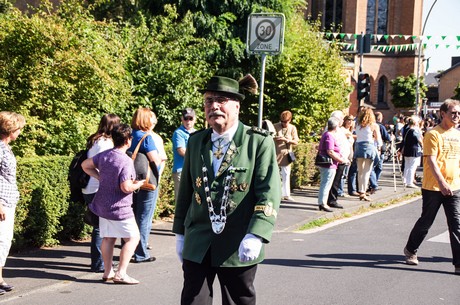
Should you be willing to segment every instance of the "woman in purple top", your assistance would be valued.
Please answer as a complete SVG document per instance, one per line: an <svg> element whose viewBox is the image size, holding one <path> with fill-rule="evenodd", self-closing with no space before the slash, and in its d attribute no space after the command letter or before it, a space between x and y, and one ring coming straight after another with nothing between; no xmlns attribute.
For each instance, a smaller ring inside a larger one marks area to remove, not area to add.
<svg viewBox="0 0 460 305"><path fill-rule="evenodd" d="M102 152L84 161L81 166L85 172L99 181L99 189L89 207L99 218L100 235L103 238L101 248L104 265L103 281L113 280L117 284L139 284L137 280L127 275L126 271L131 258L139 241L139 230L137 226L132 208L132 193L140 188L145 180L135 181L136 176L133 161L126 153L131 144L131 137L132 129L125 123L114 127L111 134L114 144L114 148ZM116 274L112 267L114 246L117 238L121 238L125 241L120 254L120 261Z"/></svg>
<svg viewBox="0 0 460 305"><path fill-rule="evenodd" d="M330 166L319 166L320 176L320 187L319 191L318 200L319 210L323 210L327 212L333 212L327 204L328 195L332 185L335 175L337 168L338 163L348 163L348 160L340 155L340 149L336 140L335 135L340 124L339 120L333 117L328 120L327 127L328 130L322 135L318 149L320 155L332 157L333 162Z"/></svg>

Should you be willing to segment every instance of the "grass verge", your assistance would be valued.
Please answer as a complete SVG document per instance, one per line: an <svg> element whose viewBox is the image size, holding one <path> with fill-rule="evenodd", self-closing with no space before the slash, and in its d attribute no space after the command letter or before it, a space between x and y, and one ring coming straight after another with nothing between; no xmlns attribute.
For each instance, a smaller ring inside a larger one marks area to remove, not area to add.
<svg viewBox="0 0 460 305"><path fill-rule="evenodd" d="M362 206L352 213L348 212L343 213L339 215L334 215L331 217L323 217L309 222L299 227L296 231L303 231L323 226L325 225L341 219L348 218L358 215L364 214L377 209L381 209L398 203L403 202L421 195L421 191L416 191L416 192L392 199L386 202L382 203L377 202L369 204L369 206Z"/></svg>

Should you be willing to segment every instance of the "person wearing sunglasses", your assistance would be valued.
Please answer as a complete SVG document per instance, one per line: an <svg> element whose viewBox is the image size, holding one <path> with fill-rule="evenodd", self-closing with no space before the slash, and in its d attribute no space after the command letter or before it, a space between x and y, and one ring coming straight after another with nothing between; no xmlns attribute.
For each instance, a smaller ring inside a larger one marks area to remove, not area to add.
<svg viewBox="0 0 460 305"><path fill-rule="evenodd" d="M454 275L460 275L460 131L455 128L460 121L460 101L451 99L447 99L440 107L441 123L426 133L423 139L423 170L422 193L422 214L415 224L410 234L406 245L403 251L407 265L419 265L417 253L420 246L434 221L440 207L443 206L447 222L453 259L454 271Z"/></svg>
<svg viewBox="0 0 460 305"><path fill-rule="evenodd" d="M195 111L191 108L185 108L182 112L181 119L181 123L180 127L175 130L173 134L172 140L173 150L173 166L172 173L174 184L174 190L175 198L177 198L179 193L180 178L184 162L184 158L186 151L187 144L191 133L195 132L194 126L196 122L196 116Z"/></svg>

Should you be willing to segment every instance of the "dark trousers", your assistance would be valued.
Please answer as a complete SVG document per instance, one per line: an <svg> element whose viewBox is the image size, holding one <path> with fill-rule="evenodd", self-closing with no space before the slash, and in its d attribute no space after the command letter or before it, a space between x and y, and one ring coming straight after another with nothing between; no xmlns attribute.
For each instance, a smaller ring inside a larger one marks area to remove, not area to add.
<svg viewBox="0 0 460 305"><path fill-rule="evenodd" d="M345 164L338 164L338 167L335 174L332 186L329 192L327 203L330 204L336 204L338 199L338 193L341 183L344 170L346 166Z"/></svg>
<svg viewBox="0 0 460 305"><path fill-rule="evenodd" d="M453 196L443 196L441 192L422 189L422 214L415 224L410 234L406 247L411 253L416 253L427 234L434 221L441 204L443 206L447 220L451 247L453 259L453 263L456 267L460 267L460 190L455 191Z"/></svg>
<svg viewBox="0 0 460 305"><path fill-rule="evenodd" d="M349 171L348 173L347 182L348 194L351 195L353 194L351 193L357 192L357 164L356 159L353 159L350 165Z"/></svg>
<svg viewBox="0 0 460 305"><path fill-rule="evenodd" d="M184 259L182 268L184 273L184 285L181 296L181 305L211 305L213 298L213 283L216 275L218 276L221 288L222 300L222 305L256 305L256 300L255 289L253 284L257 268L257 265L245 267L212 267L209 252L201 264L189 261Z"/></svg>

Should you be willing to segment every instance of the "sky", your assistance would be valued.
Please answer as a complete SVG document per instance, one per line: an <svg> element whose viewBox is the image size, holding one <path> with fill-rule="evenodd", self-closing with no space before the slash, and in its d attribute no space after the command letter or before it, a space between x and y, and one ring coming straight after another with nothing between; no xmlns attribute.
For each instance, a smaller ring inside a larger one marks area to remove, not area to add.
<svg viewBox="0 0 460 305"><path fill-rule="evenodd" d="M460 0L437 0L427 20L427 15L431 7L435 0L423 0L423 12L422 25L426 21L424 36L432 35L431 39L424 38L423 44L427 44L425 51L425 58L429 58L428 71L423 72L436 73L440 71L446 70L451 67L451 56L460 56L460 47L457 49L460 45L460 41L457 40L456 36L460 36ZM443 40L440 36L448 36ZM427 69L426 61L424 69ZM439 46L436 48L436 43ZM448 48L446 46L450 44Z"/></svg>

